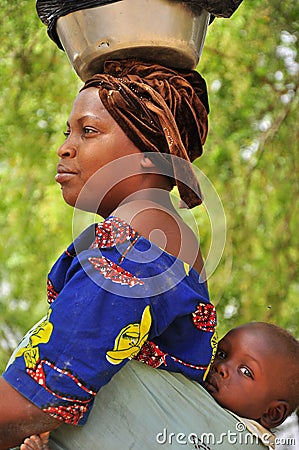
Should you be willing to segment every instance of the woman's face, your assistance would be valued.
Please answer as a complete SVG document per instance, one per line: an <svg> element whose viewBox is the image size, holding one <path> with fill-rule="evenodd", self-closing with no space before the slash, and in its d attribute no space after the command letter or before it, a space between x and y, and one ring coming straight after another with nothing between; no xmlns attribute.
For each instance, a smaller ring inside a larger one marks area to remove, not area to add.
<svg viewBox="0 0 299 450"><path fill-rule="evenodd" d="M98 212L105 217L127 196L131 194L136 188L140 171L140 158L142 154L139 150L130 140L105 108L99 96L98 89L92 87L80 92L74 103L67 125L65 142L58 148L59 162L57 168L56 182L60 183L64 200L70 205L92 212ZM117 165L111 163L122 157L133 155ZM138 175L128 177L124 174L129 166L131 172ZM112 187L117 179L117 186Z"/></svg>

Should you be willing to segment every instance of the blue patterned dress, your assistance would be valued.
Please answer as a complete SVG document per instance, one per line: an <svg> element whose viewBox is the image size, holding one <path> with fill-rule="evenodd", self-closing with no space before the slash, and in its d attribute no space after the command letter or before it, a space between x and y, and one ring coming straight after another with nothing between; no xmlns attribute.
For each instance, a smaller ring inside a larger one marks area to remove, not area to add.
<svg viewBox="0 0 299 450"><path fill-rule="evenodd" d="M53 266L48 276L48 297L49 307L47 315L28 332L14 353L3 376L8 383L45 412L69 424L82 425L86 422L97 392L104 385L132 358L152 367L182 373L189 378L202 382L217 346L215 308L211 304L206 286L197 272L182 261L165 252L132 229L126 222L112 216L101 223L91 225L70 245Z"/></svg>

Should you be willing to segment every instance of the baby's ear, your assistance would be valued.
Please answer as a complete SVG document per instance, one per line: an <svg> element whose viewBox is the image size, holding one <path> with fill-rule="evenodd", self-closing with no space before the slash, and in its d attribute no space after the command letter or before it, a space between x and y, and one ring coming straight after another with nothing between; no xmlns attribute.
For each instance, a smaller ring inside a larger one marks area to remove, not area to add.
<svg viewBox="0 0 299 450"><path fill-rule="evenodd" d="M278 400L273 400L269 405L266 411L262 416L260 420L261 425L268 429L274 428L278 426L283 423L290 413L290 409L288 401Z"/></svg>

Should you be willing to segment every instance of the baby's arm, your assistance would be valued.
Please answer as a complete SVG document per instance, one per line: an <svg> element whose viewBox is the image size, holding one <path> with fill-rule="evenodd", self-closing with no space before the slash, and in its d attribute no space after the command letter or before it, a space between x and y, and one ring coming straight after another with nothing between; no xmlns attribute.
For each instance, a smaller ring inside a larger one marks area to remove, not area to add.
<svg viewBox="0 0 299 450"><path fill-rule="evenodd" d="M48 446L49 432L44 432L46 433L42 433L39 435L33 435L28 438L25 439L23 444L20 446L20 450L50 450L52 449Z"/></svg>

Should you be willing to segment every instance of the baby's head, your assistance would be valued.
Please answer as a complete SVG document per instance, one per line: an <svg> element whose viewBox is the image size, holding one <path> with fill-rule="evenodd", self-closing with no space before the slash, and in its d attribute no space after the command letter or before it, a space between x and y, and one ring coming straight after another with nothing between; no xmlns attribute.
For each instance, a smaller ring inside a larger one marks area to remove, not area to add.
<svg viewBox="0 0 299 450"><path fill-rule="evenodd" d="M235 328L228 332L219 342L216 356L206 379L205 386L208 391L220 405L243 417L256 420L268 429L276 427L282 423L299 405L299 342L287 331L275 325L262 322L253 322Z"/></svg>

